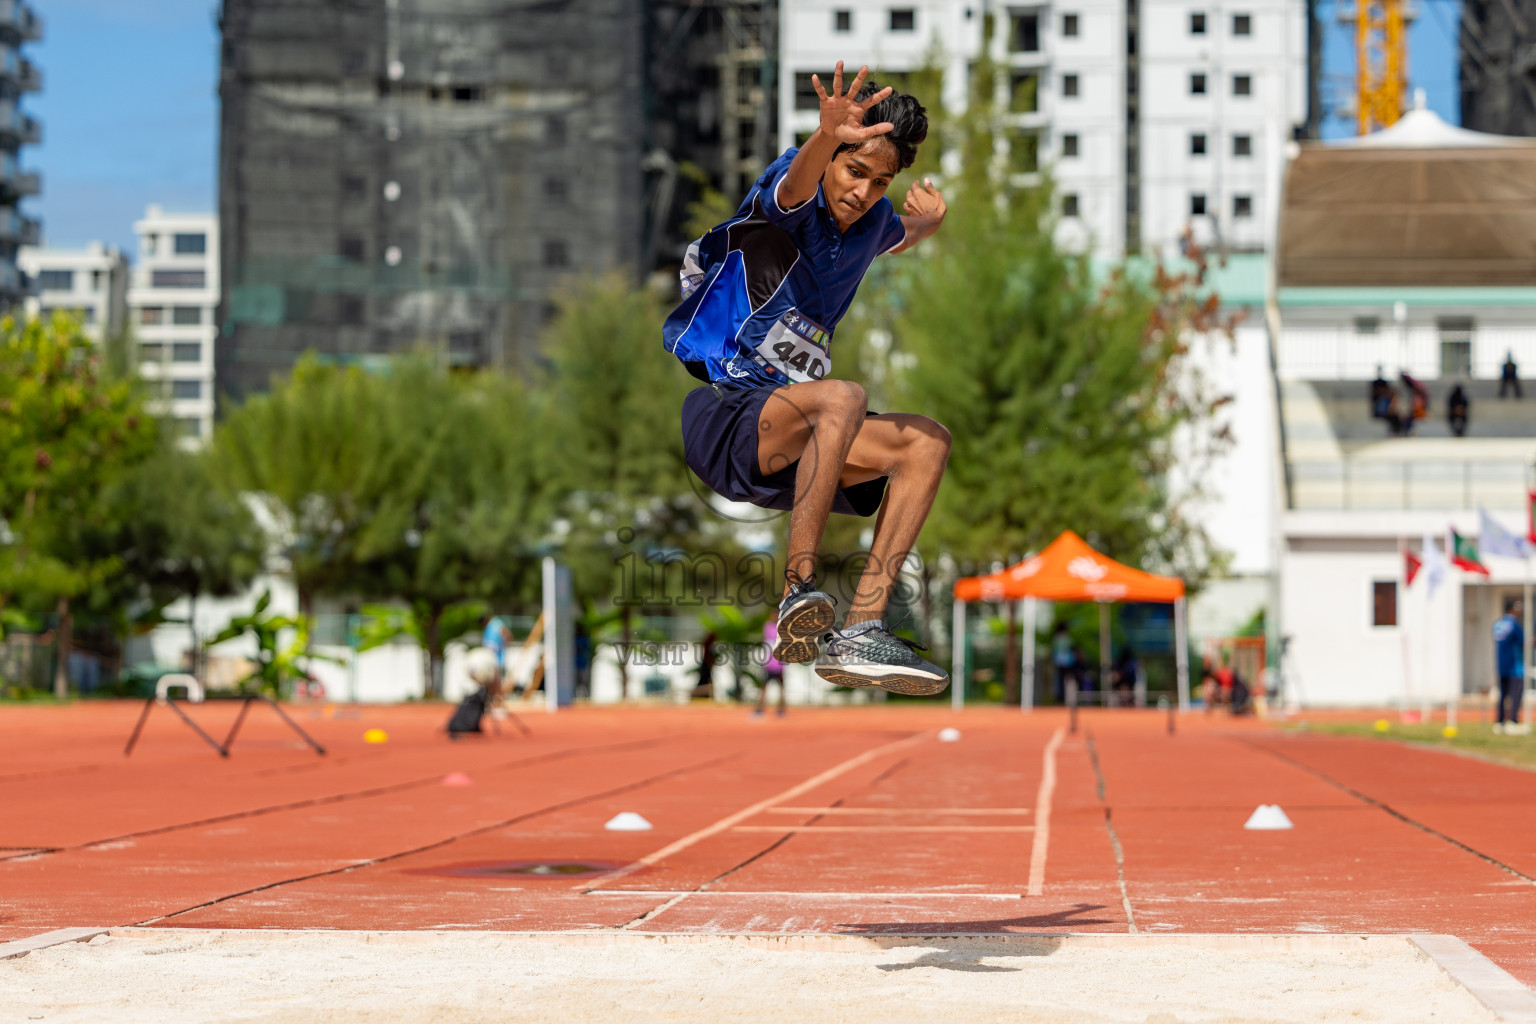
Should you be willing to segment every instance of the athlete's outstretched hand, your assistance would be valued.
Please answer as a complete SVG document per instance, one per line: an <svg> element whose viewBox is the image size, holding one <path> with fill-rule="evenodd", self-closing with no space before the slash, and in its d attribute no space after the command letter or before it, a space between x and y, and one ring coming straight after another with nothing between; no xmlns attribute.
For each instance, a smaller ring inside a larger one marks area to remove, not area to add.
<svg viewBox="0 0 1536 1024"><path fill-rule="evenodd" d="M947 210L946 204L942 195L933 185L931 179L925 177L921 182L913 181L905 198L903 206L903 213L910 217L941 221Z"/></svg>
<svg viewBox="0 0 1536 1024"><path fill-rule="evenodd" d="M868 74L868 66L862 66L847 92L843 92L843 62L839 61L835 68L831 95L824 90L818 76L812 75L812 82L820 101L820 127L823 132L833 137L841 144L858 145L875 136L891 131L895 125L885 122L866 127L863 123L864 114L870 108L890 96L893 90L888 86L862 102L856 98Z"/></svg>

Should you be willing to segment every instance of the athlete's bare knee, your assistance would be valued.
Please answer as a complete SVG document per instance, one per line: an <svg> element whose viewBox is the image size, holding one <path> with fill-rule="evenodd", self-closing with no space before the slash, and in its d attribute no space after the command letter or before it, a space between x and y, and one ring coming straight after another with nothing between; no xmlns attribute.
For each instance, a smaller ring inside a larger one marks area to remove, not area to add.
<svg viewBox="0 0 1536 1024"><path fill-rule="evenodd" d="M867 409L867 395L863 387L855 382L838 380L822 381L822 415L846 423L861 423Z"/></svg>

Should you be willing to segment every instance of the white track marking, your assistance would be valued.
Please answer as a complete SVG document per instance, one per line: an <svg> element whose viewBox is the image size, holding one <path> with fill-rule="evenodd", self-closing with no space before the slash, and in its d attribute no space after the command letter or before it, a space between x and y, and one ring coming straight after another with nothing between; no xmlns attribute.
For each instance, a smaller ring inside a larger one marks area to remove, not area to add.
<svg viewBox="0 0 1536 1024"><path fill-rule="evenodd" d="M1065 730L1059 727L1053 734L1043 753L1042 777L1039 786L1035 819L1036 823L1030 862L1027 896L1042 896L1049 842L1051 808L1056 784L1056 753L1065 736Z"/></svg>
<svg viewBox="0 0 1536 1024"><path fill-rule="evenodd" d="M985 815L1023 815L1035 813L1033 808L940 808L936 807L910 808L830 807L771 807L765 813L833 815L874 814Z"/></svg>
<svg viewBox="0 0 1536 1024"><path fill-rule="evenodd" d="M779 897L812 900L851 900L940 899L1017 900L1024 898L1020 893L875 892L850 893L846 892L717 890L708 891L688 890L611 889L589 891L586 895L597 896L690 896L698 899Z"/></svg>
<svg viewBox="0 0 1536 1024"><path fill-rule="evenodd" d="M882 833L1019 832L1035 831L1035 826L1027 825L1018 826L1006 825L845 825L737 825L732 830L738 832L773 833L809 832L864 833Z"/></svg>
<svg viewBox="0 0 1536 1024"><path fill-rule="evenodd" d="M717 821L627 865L595 878L590 881L615 879L655 864L701 841L733 827L746 819L762 813L770 807L803 794L870 761L916 744L933 736L933 732L924 732L863 752L773 797L760 801ZM574 886L580 890L586 890L590 882Z"/></svg>

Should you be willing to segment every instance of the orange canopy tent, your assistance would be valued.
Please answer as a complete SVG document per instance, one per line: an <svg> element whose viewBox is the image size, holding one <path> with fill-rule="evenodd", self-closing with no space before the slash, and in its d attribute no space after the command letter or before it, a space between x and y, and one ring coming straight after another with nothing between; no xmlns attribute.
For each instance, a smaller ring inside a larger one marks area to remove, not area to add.
<svg viewBox="0 0 1536 1024"><path fill-rule="evenodd" d="M956 639L964 637L965 602L1024 601L1024 709L1032 705L1034 665L1035 600L1086 602L1162 602L1175 604L1175 650L1181 711L1188 706L1188 675L1184 611L1185 585L1181 579L1153 574L1122 564L1096 551L1071 530L1064 531L1041 552L1013 566L989 575L961 578L954 584ZM954 642L954 700L957 706L963 701L964 643Z"/></svg>

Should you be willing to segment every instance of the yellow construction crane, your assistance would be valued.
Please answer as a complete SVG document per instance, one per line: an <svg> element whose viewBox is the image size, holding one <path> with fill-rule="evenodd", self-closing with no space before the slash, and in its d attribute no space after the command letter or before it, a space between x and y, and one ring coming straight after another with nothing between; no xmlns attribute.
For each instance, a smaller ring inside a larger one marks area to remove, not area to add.
<svg viewBox="0 0 1536 1024"><path fill-rule="evenodd" d="M1356 109L1358 132L1362 136L1395 123L1401 116L1406 106L1407 86L1407 65L1406 0L1356 0L1355 18L1357 71L1356 80Z"/></svg>

